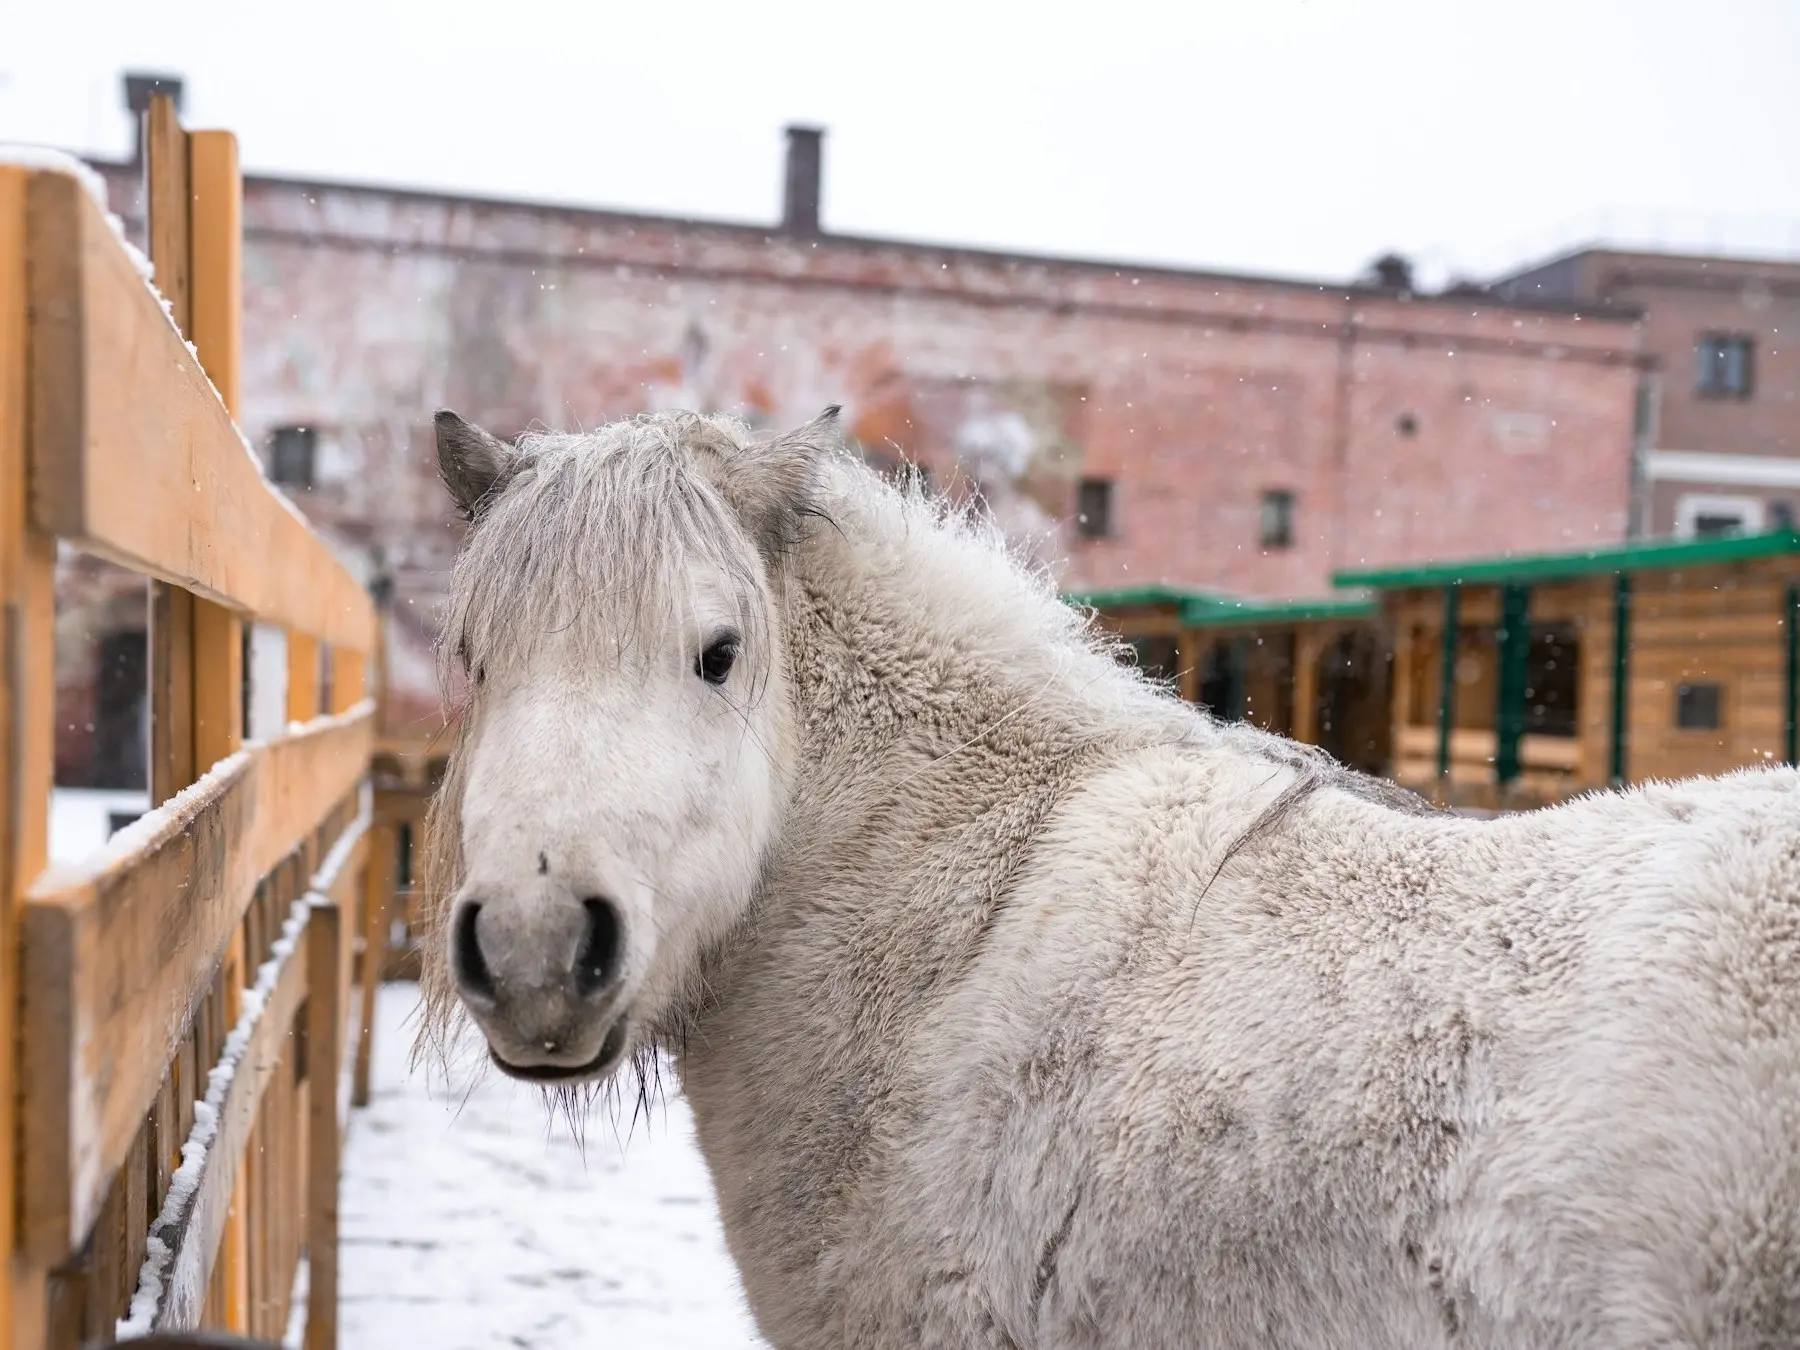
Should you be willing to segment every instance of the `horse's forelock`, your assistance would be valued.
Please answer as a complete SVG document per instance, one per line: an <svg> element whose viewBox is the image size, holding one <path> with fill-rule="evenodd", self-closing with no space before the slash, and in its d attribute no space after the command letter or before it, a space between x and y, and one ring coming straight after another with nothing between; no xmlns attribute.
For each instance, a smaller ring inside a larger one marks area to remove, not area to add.
<svg viewBox="0 0 1800 1350"><path fill-rule="evenodd" d="M511 486L471 531L458 561L454 601L446 632L445 652L521 654L542 638L583 630L596 641L611 639L624 648L664 636L664 627L681 616L686 597L678 592L697 563L724 579L746 631L758 624L764 608L762 580L743 543L756 543L752 529L723 492L708 459L743 455L745 431L730 421L688 414L639 418L589 435L541 435L521 441L522 465Z"/></svg>

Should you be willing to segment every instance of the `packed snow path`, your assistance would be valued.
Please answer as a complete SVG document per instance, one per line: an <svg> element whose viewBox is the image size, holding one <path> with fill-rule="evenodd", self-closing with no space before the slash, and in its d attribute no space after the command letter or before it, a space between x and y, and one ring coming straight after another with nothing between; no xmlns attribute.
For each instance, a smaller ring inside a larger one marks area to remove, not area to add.
<svg viewBox="0 0 1800 1350"><path fill-rule="evenodd" d="M381 990L371 1105L352 1120L342 1179L341 1340L345 1350L485 1350L489 1347L565 1350L593 1347L723 1350L760 1347L724 1244L710 1184L685 1106L667 1082L667 1098L627 1138L628 1108L615 1135L609 1115L596 1107L582 1148L562 1120L550 1125L539 1093L489 1074L453 1093L440 1079L407 1069L417 997L414 985L398 984Z"/></svg>

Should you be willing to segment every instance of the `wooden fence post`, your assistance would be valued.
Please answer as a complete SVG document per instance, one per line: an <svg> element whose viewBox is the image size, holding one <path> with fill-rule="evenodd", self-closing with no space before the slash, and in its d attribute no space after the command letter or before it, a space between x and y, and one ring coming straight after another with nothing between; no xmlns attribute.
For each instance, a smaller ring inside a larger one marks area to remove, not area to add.
<svg viewBox="0 0 1800 1350"><path fill-rule="evenodd" d="M308 964L307 1042L309 1049L307 1194L306 1198L308 1294L305 1350L335 1350L337 1339L339 1180L341 1152L341 1124L338 1114L338 1092L343 1044L343 990L339 979L343 924L342 908L335 903L314 905L307 934Z"/></svg>
<svg viewBox="0 0 1800 1350"><path fill-rule="evenodd" d="M321 1202L318 1235L306 1227L306 1200L337 1166L350 923L341 912L364 865L356 837L334 856L333 912L298 952L278 940L315 858L367 789L373 717L343 718L280 734L233 761L244 737L244 616L305 636L268 677L299 676L256 721L311 720L319 710L317 643L342 647L341 705L360 702L375 618L355 581L244 459L230 414L238 393L240 185L230 136L185 133L165 99L150 110L148 238L161 285L202 360L198 369L80 181L58 170L0 166L0 1245L0 1350L37 1350L107 1339L137 1290L134 1325L273 1331L283 1325L302 1240L315 1238L323 1283L313 1301L335 1298L335 1214ZM152 791L160 806L192 784L196 791L84 866L46 874L54 724L54 587L57 540L168 583L154 591ZM171 1191L171 1173L215 1064L235 1070L213 1082L216 1133L193 1190ZM308 1058L317 1066L322 1130L311 1131ZM244 987L253 961L268 983L253 1006ZM330 1018L313 1058L304 1032L316 1018ZM222 1060L233 1023L249 1032Z"/></svg>
<svg viewBox="0 0 1800 1350"><path fill-rule="evenodd" d="M189 132L191 336L202 365L229 413L236 419L240 403L242 290L241 279L241 187L236 138L226 131ZM236 613L211 601L193 600L194 760L197 775L240 748L243 730L242 623ZM228 1328L241 1333L249 1328L248 1244L244 1213L255 1159L246 1159L234 1196L220 1255ZM225 961L226 1019L233 1025L241 1013L246 961L241 928L230 945Z"/></svg>
<svg viewBox="0 0 1800 1350"><path fill-rule="evenodd" d="M155 580L151 584L151 748L150 783L152 807L166 801L199 776L194 762L193 597L186 589ZM152 98L147 117L146 148L147 191L146 233L156 286L170 306L170 315L184 335L193 332L190 295L189 146L170 97L159 94Z"/></svg>
<svg viewBox="0 0 1800 1350"><path fill-rule="evenodd" d="M26 264L30 208L29 176L21 169L0 166L0 663L0 940L0 1141L0 1231L8 1265L0 1284L0 1346L34 1350L45 1335L46 1274L23 1261L16 1222L18 1210L17 1142L19 1138L17 1050L18 998L13 973L19 969L19 920L24 895L48 858L48 811L53 778L54 676L53 645L55 543L32 528L27 494L28 276Z"/></svg>
<svg viewBox="0 0 1800 1350"><path fill-rule="evenodd" d="M387 961L387 929L390 905L397 883L397 844L395 823L378 818L371 824L364 897L363 949L361 967L361 1014L353 1073L352 1104L365 1107L370 1100L374 1025L377 996Z"/></svg>

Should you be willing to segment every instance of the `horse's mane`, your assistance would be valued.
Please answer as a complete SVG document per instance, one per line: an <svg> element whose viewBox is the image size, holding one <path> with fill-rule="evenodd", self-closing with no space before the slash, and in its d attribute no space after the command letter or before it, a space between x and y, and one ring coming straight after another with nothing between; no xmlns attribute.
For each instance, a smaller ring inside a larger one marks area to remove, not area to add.
<svg viewBox="0 0 1800 1350"><path fill-rule="evenodd" d="M674 589L698 562L729 581L746 637L763 621L762 582L742 549L749 514L771 584L820 587L843 583L851 573L866 598L930 615L958 647L1005 671L1039 713L1077 720L1124 744L1214 744L1296 771L1293 780L1238 843L1240 848L1284 818L1302 798L1328 784L1407 810L1426 809L1414 795L1348 770L1322 753L1244 724L1222 724L1122 660L1124 641L1063 600L1048 569L1029 565L976 499L957 504L926 494L915 476L884 478L845 450L829 418L782 438L760 439L736 419L687 413L646 414L590 433L522 437L515 468L471 529L456 563L455 593L439 647L447 698L475 693L486 663L524 652L540 636L584 627L648 639L682 609ZM428 817L420 913L426 1015L418 1049L447 1054L457 1006L445 962L435 956L447 901L462 883L461 820L467 717L457 717L458 741ZM640 1092L646 1091L655 1064L639 1061Z"/></svg>

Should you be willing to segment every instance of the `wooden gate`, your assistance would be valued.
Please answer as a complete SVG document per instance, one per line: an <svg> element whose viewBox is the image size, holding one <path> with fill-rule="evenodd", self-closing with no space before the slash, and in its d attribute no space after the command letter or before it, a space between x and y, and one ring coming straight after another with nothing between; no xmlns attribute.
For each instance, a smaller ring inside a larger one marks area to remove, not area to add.
<svg viewBox="0 0 1800 1350"><path fill-rule="evenodd" d="M276 1341L303 1316L308 1347L335 1344L337 1186L354 936L362 925L373 713L363 685L377 630L372 604L356 580L267 481L234 423L239 381L241 185L233 136L183 130L165 97L149 112L147 236L157 291L76 167L0 165L0 758L0 1208L10 1260L0 1288L0 1347L31 1350L207 1326ZM47 868L47 820L52 778L54 565L59 541L151 578L152 810L79 867ZM245 626L287 646L286 730L245 743Z"/></svg>

